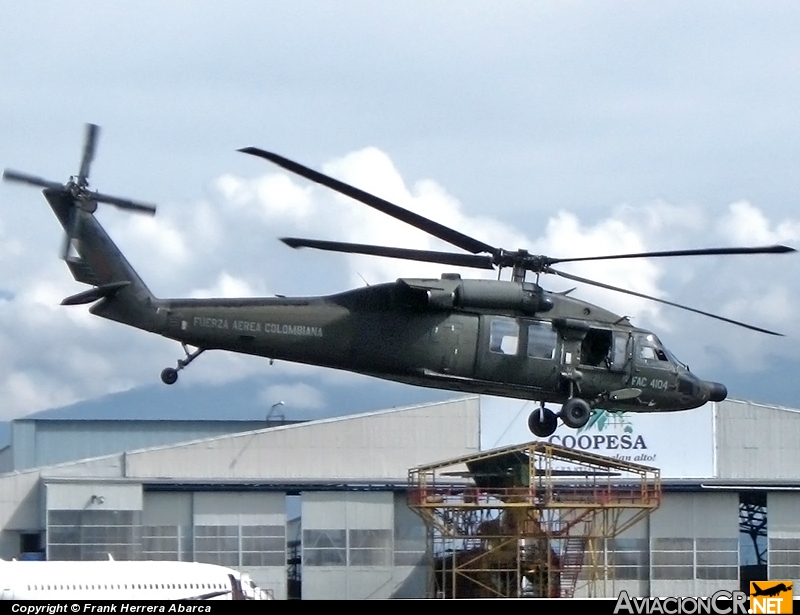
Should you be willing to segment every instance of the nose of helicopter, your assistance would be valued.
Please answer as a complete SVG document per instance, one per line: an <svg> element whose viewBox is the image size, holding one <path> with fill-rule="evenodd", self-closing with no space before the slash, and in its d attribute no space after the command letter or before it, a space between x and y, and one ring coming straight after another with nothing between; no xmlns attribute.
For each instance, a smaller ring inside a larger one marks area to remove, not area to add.
<svg viewBox="0 0 800 615"><path fill-rule="evenodd" d="M723 401L727 396L727 389L724 384L708 381L703 381L704 386L708 392L709 396L709 401L716 402Z"/></svg>

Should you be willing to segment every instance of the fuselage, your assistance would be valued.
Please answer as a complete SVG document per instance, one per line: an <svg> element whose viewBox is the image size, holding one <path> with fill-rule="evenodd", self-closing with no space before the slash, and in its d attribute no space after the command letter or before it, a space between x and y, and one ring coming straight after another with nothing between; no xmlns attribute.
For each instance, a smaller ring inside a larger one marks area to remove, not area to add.
<svg viewBox="0 0 800 615"><path fill-rule="evenodd" d="M6 600L67 600L72 599L117 600L255 600L270 599L270 595L253 584L247 575L225 567L209 564L189 562L152 561L0 561L0 595Z"/></svg>
<svg viewBox="0 0 800 615"><path fill-rule="evenodd" d="M654 411L679 410L697 407L714 398L712 390L675 359L652 333L632 327L629 322L588 303L560 295L552 295L553 307L546 313L523 314L518 311L463 307L433 307L407 291L410 281L404 280L325 297L296 298L159 300L158 333L196 347L220 349L345 370L416 385L466 392L562 403L576 394L610 410ZM506 285L512 282L486 281L486 287ZM626 394L615 400L611 393L625 389Z"/></svg>

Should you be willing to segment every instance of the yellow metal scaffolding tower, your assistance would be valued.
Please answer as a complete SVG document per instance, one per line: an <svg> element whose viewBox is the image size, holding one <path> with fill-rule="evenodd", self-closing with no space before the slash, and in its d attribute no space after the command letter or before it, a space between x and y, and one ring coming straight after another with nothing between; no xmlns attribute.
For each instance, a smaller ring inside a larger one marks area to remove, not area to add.
<svg viewBox="0 0 800 615"><path fill-rule="evenodd" d="M428 554L432 563L429 588L430 597L462 598L483 597L572 597L577 589L585 596L597 596L597 584L613 578L613 570L606 564L605 543L647 516L660 504L661 487L659 469L540 442L498 449L415 468L409 471L409 506L424 518L428 529Z"/></svg>

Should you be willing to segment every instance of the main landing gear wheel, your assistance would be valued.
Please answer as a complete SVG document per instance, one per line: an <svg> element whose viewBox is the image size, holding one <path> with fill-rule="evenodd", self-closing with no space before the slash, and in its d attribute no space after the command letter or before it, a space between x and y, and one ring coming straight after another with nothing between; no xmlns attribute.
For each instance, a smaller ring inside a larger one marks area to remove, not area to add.
<svg viewBox="0 0 800 615"><path fill-rule="evenodd" d="M528 424L530 431L537 437L543 438L552 435L555 431L557 427L557 418L554 412L546 408L542 407L535 410L529 415Z"/></svg>
<svg viewBox="0 0 800 615"><path fill-rule="evenodd" d="M586 425L591 415L592 411L590 405L584 400L580 398L574 397L567 400L563 405L559 415L566 426L574 429L578 429Z"/></svg>
<svg viewBox="0 0 800 615"><path fill-rule="evenodd" d="M186 355L186 358L177 361L177 368L165 368L161 373L161 379L164 384L171 385L175 383L178 379L178 372L186 367L197 357L204 352L205 348L199 348L193 352L190 353L186 344L181 344Z"/></svg>

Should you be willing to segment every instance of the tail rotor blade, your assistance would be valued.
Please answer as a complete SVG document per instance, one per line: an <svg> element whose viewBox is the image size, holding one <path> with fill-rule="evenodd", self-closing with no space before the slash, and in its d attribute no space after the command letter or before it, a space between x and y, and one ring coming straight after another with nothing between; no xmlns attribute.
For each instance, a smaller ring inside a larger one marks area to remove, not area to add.
<svg viewBox="0 0 800 615"><path fill-rule="evenodd" d="M93 160L99 131L99 126L92 124L86 124L86 135L82 159L78 179L79 185L84 186L87 184L87 180L89 173L91 164Z"/></svg>
<svg viewBox="0 0 800 615"><path fill-rule="evenodd" d="M59 183L46 180L40 177L14 171L6 168L3 173L3 179L7 181L23 183L34 186L44 188L56 190L63 190L63 185Z"/></svg>
<svg viewBox="0 0 800 615"><path fill-rule="evenodd" d="M68 259L73 239L77 236L80 213L76 208L69 208L69 218L67 222L64 226L64 238L62 246L61 256L62 260L67 261Z"/></svg>
<svg viewBox="0 0 800 615"><path fill-rule="evenodd" d="M96 192L90 192L87 196L89 200L93 200L99 203L105 203L113 205L119 208L131 210L150 215L155 215L156 211L156 206L148 203L142 203Z"/></svg>
<svg viewBox="0 0 800 615"><path fill-rule="evenodd" d="M62 246L61 255L61 260L67 261L69 254L72 241L71 235L67 232L65 232Z"/></svg>

